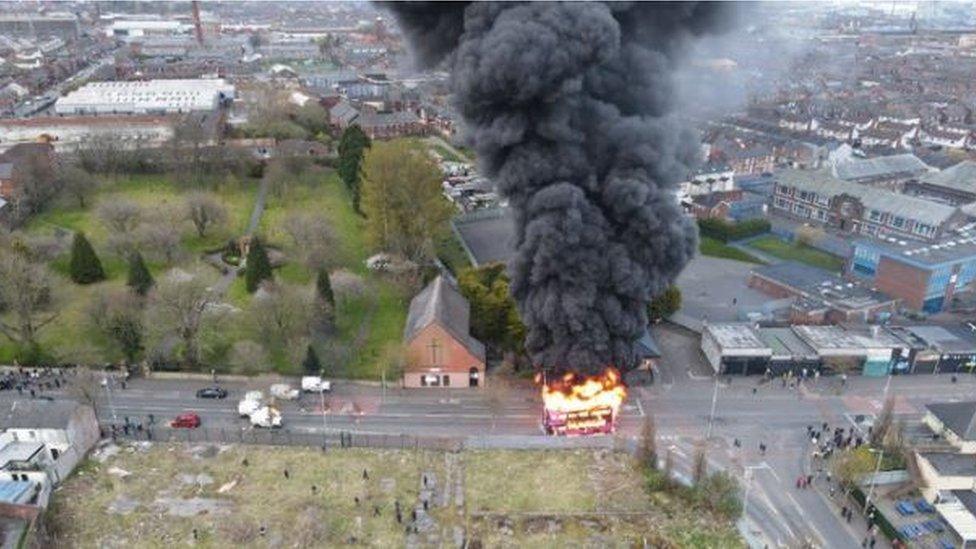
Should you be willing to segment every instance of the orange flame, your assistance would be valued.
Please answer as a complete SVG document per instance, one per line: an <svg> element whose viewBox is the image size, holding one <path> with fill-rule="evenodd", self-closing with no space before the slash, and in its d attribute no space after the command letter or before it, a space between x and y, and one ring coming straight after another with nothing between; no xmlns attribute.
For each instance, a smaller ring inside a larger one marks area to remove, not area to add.
<svg viewBox="0 0 976 549"><path fill-rule="evenodd" d="M606 407L611 408L615 418L627 394L626 388L621 382L620 375L614 368L610 367L601 375L584 377L580 380L572 373L568 373L557 381L542 385L542 393L545 409L554 412L571 412ZM541 382L541 377L538 373L536 379L537 384Z"/></svg>

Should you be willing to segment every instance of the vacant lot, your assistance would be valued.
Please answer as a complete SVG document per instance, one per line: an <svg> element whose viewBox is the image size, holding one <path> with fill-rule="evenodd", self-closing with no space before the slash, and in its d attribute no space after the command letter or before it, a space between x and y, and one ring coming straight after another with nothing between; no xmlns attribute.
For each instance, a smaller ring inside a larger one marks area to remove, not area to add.
<svg viewBox="0 0 976 549"><path fill-rule="evenodd" d="M641 476L628 456L602 451L555 452L523 451L450 453L384 450L321 450L264 447L161 444L153 445L102 449L56 493L47 517L52 543L58 546L141 547L184 546L194 543L206 547L251 546L334 546L353 543L377 547L453 545L462 540L479 540L487 547L633 546L645 539L653 546L694 547L738 547L742 545L727 522L683 511L679 503L646 496ZM419 533L406 533L416 508ZM403 523L396 522L395 502L401 505ZM423 513L423 498L429 501L429 513ZM424 492L424 475L428 475L428 492Z"/></svg>
<svg viewBox="0 0 976 549"><path fill-rule="evenodd" d="M844 260L838 257L801 243L790 243L772 235L767 235L749 242L749 246L775 257L786 260L792 260L831 271L843 271Z"/></svg>

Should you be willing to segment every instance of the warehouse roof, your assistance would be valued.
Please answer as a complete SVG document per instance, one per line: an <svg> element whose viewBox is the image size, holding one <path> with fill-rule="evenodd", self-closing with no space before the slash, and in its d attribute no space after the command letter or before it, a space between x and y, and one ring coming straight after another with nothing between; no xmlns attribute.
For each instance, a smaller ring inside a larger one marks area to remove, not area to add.
<svg viewBox="0 0 976 549"><path fill-rule="evenodd" d="M829 198L845 194L858 198L867 208L889 213L896 216L916 220L935 227L944 223L959 210L955 207L872 187L851 183L834 178L828 172L820 170L783 170L777 174L781 184Z"/></svg>
<svg viewBox="0 0 976 549"><path fill-rule="evenodd" d="M976 193L976 162L967 160L954 165L940 172L931 173L921 177L918 181L935 186L972 193Z"/></svg>
<svg viewBox="0 0 976 549"><path fill-rule="evenodd" d="M902 174L915 175L929 172L932 169L916 156L910 153L876 157L869 159L855 159L838 163L834 168L834 175L840 179L850 181L891 177Z"/></svg>
<svg viewBox="0 0 976 549"><path fill-rule="evenodd" d="M768 345L760 339L755 330L748 324L710 324L705 327L705 331L707 331L723 350L740 349L768 349Z"/></svg>
<svg viewBox="0 0 976 549"><path fill-rule="evenodd" d="M946 427L962 440L971 441L976 441L976 400L966 402L952 402L928 404L926 408Z"/></svg>
<svg viewBox="0 0 976 549"><path fill-rule="evenodd" d="M208 110L214 108L221 95L232 96L234 88L223 79L160 79L141 81L111 81L90 83L58 99L54 109L59 113L71 113L81 111L114 112L150 112L158 110Z"/></svg>

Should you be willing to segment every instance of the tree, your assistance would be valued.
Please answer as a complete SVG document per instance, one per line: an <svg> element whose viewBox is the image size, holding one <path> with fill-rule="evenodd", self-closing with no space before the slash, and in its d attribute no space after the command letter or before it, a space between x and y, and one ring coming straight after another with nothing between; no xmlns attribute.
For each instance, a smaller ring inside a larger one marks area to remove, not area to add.
<svg viewBox="0 0 976 549"><path fill-rule="evenodd" d="M371 243L375 248L396 253L418 264L431 260L435 255L434 244L446 234L453 208L442 194L440 170L423 147L405 140L376 143L366 154L363 164L363 211L367 218L366 231Z"/></svg>
<svg viewBox="0 0 976 549"><path fill-rule="evenodd" d="M872 446L879 447L883 445L892 426L893 420L894 405L895 403L894 396L889 395L885 400L881 411L871 431L870 441Z"/></svg>
<svg viewBox="0 0 976 549"><path fill-rule="evenodd" d="M56 194L58 187L58 180L52 160L53 153L50 149L50 145L37 145L35 149L29 150L16 165L16 171L15 176L18 184L14 187L13 203L22 218L40 211Z"/></svg>
<svg viewBox="0 0 976 549"><path fill-rule="evenodd" d="M82 232L75 232L71 253L69 271L71 279L76 283L81 284L88 284L101 281L105 279L105 274L101 263L94 250L89 242Z"/></svg>
<svg viewBox="0 0 976 549"><path fill-rule="evenodd" d="M138 227L142 220L142 208L134 202L126 199L115 198L110 201L102 202L97 206L97 215L104 225L112 232L120 234L127 234L132 232Z"/></svg>
<svg viewBox="0 0 976 549"><path fill-rule="evenodd" d="M704 443L700 443L696 445L693 460L692 477L694 485L699 486L705 478L707 474L707 465L706 448Z"/></svg>
<svg viewBox="0 0 976 549"><path fill-rule="evenodd" d="M329 114L327 110L315 101L309 101L304 105L297 108L295 112L294 119L295 123L301 126L311 134L314 135L328 131L329 127Z"/></svg>
<svg viewBox="0 0 976 549"><path fill-rule="evenodd" d="M494 431L496 427L497 418L503 414L509 404L508 399L510 392L510 387L507 379L501 376L493 376L492 380L487 380L484 389L486 397L486 401L492 420L492 430Z"/></svg>
<svg viewBox="0 0 976 549"><path fill-rule="evenodd" d="M253 293L257 290L262 282L266 280L272 280L273 276L272 268L265 248L262 242L259 238L255 237L251 240L249 251L246 259L245 272L245 285L248 292Z"/></svg>
<svg viewBox="0 0 976 549"><path fill-rule="evenodd" d="M738 518L742 512L742 502L739 484L733 475L727 471L719 471L704 478L696 487L695 493L699 504L711 511L730 519Z"/></svg>
<svg viewBox="0 0 976 549"><path fill-rule="evenodd" d="M212 280L201 271L189 273L176 269L168 272L156 285L155 291L151 295L151 305L149 317L153 319L153 325L165 333L174 335L180 339L183 344L183 362L188 366L195 366L199 364L199 336L211 307L219 301L219 295L212 288Z"/></svg>
<svg viewBox="0 0 976 549"><path fill-rule="evenodd" d="M144 297L148 294L155 282L143 259L142 255L138 251L131 254L128 263L128 271L127 286L139 296Z"/></svg>
<svg viewBox="0 0 976 549"><path fill-rule="evenodd" d="M275 284L268 284L263 292L252 300L249 306L251 324L256 337L271 351L290 348L297 341L308 336L312 318L312 301L306 288L295 286Z"/></svg>
<svg viewBox="0 0 976 549"><path fill-rule="evenodd" d="M637 455L639 463L644 467L655 469L657 468L657 454L656 427L653 415L649 413L644 416Z"/></svg>
<svg viewBox="0 0 976 549"><path fill-rule="evenodd" d="M60 185L65 193L77 201L79 208L85 208L87 199L97 188L99 184L99 180L83 168L71 164L60 173Z"/></svg>
<svg viewBox="0 0 976 549"><path fill-rule="evenodd" d="M812 246L821 241L826 237L826 233L822 227L816 226L802 226L797 229L795 233L795 238L797 243L808 246Z"/></svg>
<svg viewBox="0 0 976 549"><path fill-rule="evenodd" d="M239 340L232 345L229 360L230 363L238 373L251 375L259 373L267 369L269 362L268 354L264 347L260 344L251 340Z"/></svg>
<svg viewBox="0 0 976 549"><path fill-rule="evenodd" d="M0 313L11 313L0 317L0 333L15 343L24 346L33 346L39 331L57 318L59 313L55 311L56 301L51 277L46 267L20 252L7 248L0 248Z"/></svg>
<svg viewBox="0 0 976 549"><path fill-rule="evenodd" d="M657 321L661 319L668 318L679 310L681 306L682 297L680 289L675 285L670 285L659 295L654 298L650 303L648 307L648 317L653 321Z"/></svg>
<svg viewBox="0 0 976 549"><path fill-rule="evenodd" d="M210 173L213 167L213 153L216 148L210 146L207 132L200 118L194 115L183 115L173 125L173 132L169 142L169 148L171 156L171 164L179 180L186 181L199 182L204 175Z"/></svg>
<svg viewBox="0 0 976 549"><path fill-rule="evenodd" d="M135 236L140 248L146 251L150 258L169 264L175 263L183 251L180 232L174 224L166 222L156 222L142 225L137 231Z"/></svg>
<svg viewBox="0 0 976 549"><path fill-rule="evenodd" d="M295 254L301 257L306 266L313 270L330 269L335 267L338 262L340 249L338 239L332 225L324 215L312 213L300 213L293 216L289 216L284 225L285 230L291 238Z"/></svg>
<svg viewBox="0 0 976 549"><path fill-rule="evenodd" d="M358 125L352 125L343 131L338 147L338 161L337 170L340 177L350 193L354 210L360 213L360 196L361 168L363 163L365 150L371 147L370 140Z"/></svg>
<svg viewBox="0 0 976 549"><path fill-rule="evenodd" d="M185 216L194 226L199 237L203 238L209 228L224 223L227 218L227 210L217 199L212 193L194 192L187 196L185 203Z"/></svg>
<svg viewBox="0 0 976 549"><path fill-rule="evenodd" d="M95 293L87 311L90 323L108 339L115 343L120 351L129 363L134 362L143 349L145 332L142 303L138 297L122 289L102 289Z"/></svg>
<svg viewBox="0 0 976 549"><path fill-rule="evenodd" d="M875 464L875 460L868 446L864 445L859 447L840 452L835 452L831 466L834 476L841 485L848 489L856 487L863 477L873 471Z"/></svg>
<svg viewBox="0 0 976 549"><path fill-rule="evenodd" d="M462 271L458 278L459 290L470 303L471 311L471 331L474 336L483 342L506 352L516 352L521 350L524 342L525 330L519 317L516 305L510 294L508 277L504 264L499 263L476 268L468 268Z"/></svg>
<svg viewBox="0 0 976 549"><path fill-rule="evenodd" d="M323 328L329 329L334 325L336 308L335 303L335 299L331 284L329 272L324 269L320 269L317 274L316 283L316 300L318 305L317 309L320 322Z"/></svg>
<svg viewBox="0 0 976 549"><path fill-rule="evenodd" d="M82 364L76 367L70 383L66 384L66 391L68 395L78 402L85 405L91 406L94 411L97 419L99 410L98 408L99 396L102 391L100 383L101 379L97 372Z"/></svg>
<svg viewBox="0 0 976 549"><path fill-rule="evenodd" d="M322 366L317 354L313 346L310 343L307 347L306 354L302 364L304 372L310 375L322 375Z"/></svg>

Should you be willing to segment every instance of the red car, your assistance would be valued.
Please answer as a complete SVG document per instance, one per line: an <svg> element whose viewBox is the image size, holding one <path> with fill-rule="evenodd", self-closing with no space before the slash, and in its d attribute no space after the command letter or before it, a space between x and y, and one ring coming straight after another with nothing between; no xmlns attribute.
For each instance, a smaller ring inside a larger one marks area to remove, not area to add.
<svg viewBox="0 0 976 549"><path fill-rule="evenodd" d="M189 412L178 415L170 424L174 428L197 428L201 425L201 420L198 414Z"/></svg>

